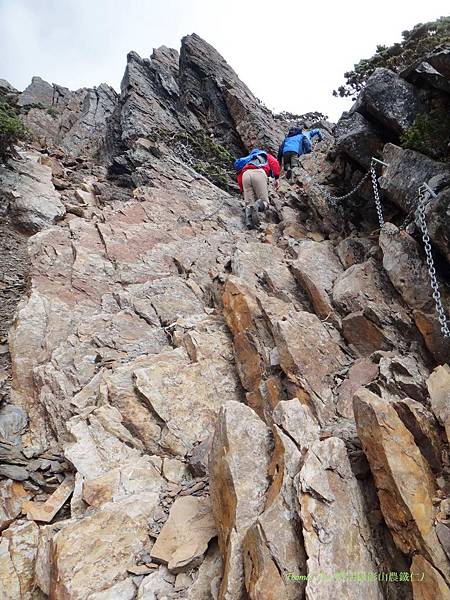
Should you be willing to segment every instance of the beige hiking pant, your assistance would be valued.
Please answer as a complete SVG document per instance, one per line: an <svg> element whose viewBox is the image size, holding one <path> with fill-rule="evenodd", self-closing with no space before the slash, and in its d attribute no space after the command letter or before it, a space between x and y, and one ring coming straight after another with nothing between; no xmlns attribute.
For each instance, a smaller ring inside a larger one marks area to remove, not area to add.
<svg viewBox="0 0 450 600"><path fill-rule="evenodd" d="M243 174L242 181L244 198L244 202L246 206L253 204L256 200L260 199L268 203L269 202L268 191L268 178L263 169L248 169Z"/></svg>

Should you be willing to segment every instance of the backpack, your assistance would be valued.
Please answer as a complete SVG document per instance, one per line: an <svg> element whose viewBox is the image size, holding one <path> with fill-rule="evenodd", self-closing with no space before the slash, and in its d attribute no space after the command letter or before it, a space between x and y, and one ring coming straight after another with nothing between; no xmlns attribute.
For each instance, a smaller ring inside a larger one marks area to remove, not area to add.
<svg viewBox="0 0 450 600"><path fill-rule="evenodd" d="M245 166L249 165L253 165L258 168L266 166L268 164L267 153L259 149L255 149L248 155L244 157L237 159L234 163L234 167L237 172L240 172Z"/></svg>

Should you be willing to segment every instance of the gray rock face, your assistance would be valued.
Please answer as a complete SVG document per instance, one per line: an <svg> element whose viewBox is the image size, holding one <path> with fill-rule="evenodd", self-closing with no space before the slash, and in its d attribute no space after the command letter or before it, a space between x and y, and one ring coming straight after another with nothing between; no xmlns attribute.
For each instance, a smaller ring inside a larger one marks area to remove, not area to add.
<svg viewBox="0 0 450 600"><path fill-rule="evenodd" d="M248 149L258 146L263 146L275 151L283 136L283 131L271 114L256 98L218 52L197 35L183 37L180 55L180 85L182 92L183 103L194 113L205 128L212 129L219 140L237 151L241 150L243 146Z"/></svg>
<svg viewBox="0 0 450 600"><path fill-rule="evenodd" d="M445 47L429 54L424 60L420 60L412 66L405 70L401 75L409 82L415 84L424 84L429 85L439 90L450 93L450 47Z"/></svg>
<svg viewBox="0 0 450 600"><path fill-rule="evenodd" d="M450 175L450 167L445 163L435 161L419 153L412 150L405 150L393 144L387 144L384 148L383 155L383 159L388 165L383 172L383 176L379 178L379 183L382 191L388 199L401 208L403 212L408 212L416 206L416 200L418 193L418 189L424 182L428 183L431 178L437 175Z"/></svg>
<svg viewBox="0 0 450 600"><path fill-rule="evenodd" d="M27 423L27 417L24 411L18 407L13 405L8 404L0 407L0 438L14 445L20 446L22 433L24 433Z"/></svg>
<svg viewBox="0 0 450 600"><path fill-rule="evenodd" d="M7 80L0 78L0 94L11 93L18 93L18 90L11 85Z"/></svg>
<svg viewBox="0 0 450 600"><path fill-rule="evenodd" d="M72 116L63 113L61 125L70 125L71 120L75 117L73 125L66 132L62 126L60 143L62 147L75 156L82 154L92 156L98 153L105 153L111 126L110 121L117 107L119 97L112 87L102 84L96 88L85 90L79 113Z"/></svg>
<svg viewBox="0 0 450 600"><path fill-rule="evenodd" d="M103 84L95 88L83 88L73 92L61 86L55 84L51 85L38 77L33 77L32 82L19 97L18 104L27 109L23 117L25 124L34 134L38 139L49 145L56 144L73 155L100 156L106 152L109 138L113 127L112 116L118 107L118 95L110 86Z"/></svg>
<svg viewBox="0 0 450 600"><path fill-rule="evenodd" d="M445 257L450 263L450 187L442 192L436 197L431 199L426 209L426 220L430 236L433 241ZM416 221L417 224L417 216Z"/></svg>
<svg viewBox="0 0 450 600"><path fill-rule="evenodd" d="M39 162L39 154L31 152L22 152L22 160L11 160L8 167L0 167L0 200L4 203L9 203L9 209L12 219L19 227L32 232L36 232L52 224L65 214L65 209L60 199L60 195L55 189L51 180L51 169Z"/></svg>
<svg viewBox="0 0 450 600"><path fill-rule="evenodd" d="M367 81L366 86L358 98L352 110L360 113L368 118L374 119L395 135L399 135L412 125L416 116L427 109L417 91L413 86L388 69L377 68Z"/></svg>
<svg viewBox="0 0 450 600"><path fill-rule="evenodd" d="M156 50L151 59L143 59L135 52L130 52L127 57L127 65L121 85L121 113L120 117L123 142L128 145L140 137L157 137L164 133L173 134L181 125L182 116L177 114L177 106L180 94L178 83L178 55L176 51L165 48ZM192 120L191 127L199 126ZM188 117L183 124L189 124Z"/></svg>
<svg viewBox="0 0 450 600"><path fill-rule="evenodd" d="M34 76L30 84L18 98L18 102L19 106L26 106L39 104L46 108L53 106L54 91L53 86L38 76Z"/></svg>
<svg viewBox="0 0 450 600"><path fill-rule="evenodd" d="M388 275L391 282L409 306L413 308L430 308L432 300L429 278L426 262L420 252L417 242L404 231L400 231L395 225L389 224L380 232L380 243L383 253L383 266Z"/></svg>
<svg viewBox="0 0 450 600"><path fill-rule="evenodd" d="M336 139L336 152L344 154L364 168L369 168L371 157L379 155L383 146L383 141L374 127L363 115L356 111L343 113L334 130L334 135Z"/></svg>

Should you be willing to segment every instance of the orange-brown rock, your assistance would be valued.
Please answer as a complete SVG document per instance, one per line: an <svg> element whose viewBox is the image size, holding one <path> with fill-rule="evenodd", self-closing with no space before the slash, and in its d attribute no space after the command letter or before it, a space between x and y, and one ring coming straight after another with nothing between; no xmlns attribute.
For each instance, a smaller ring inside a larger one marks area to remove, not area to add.
<svg viewBox="0 0 450 600"><path fill-rule="evenodd" d="M35 589L34 573L37 548L39 537L39 527L33 522L16 521L7 529L3 531L0 540L0 597L5 600L43 600L45 596L39 589Z"/></svg>
<svg viewBox="0 0 450 600"><path fill-rule="evenodd" d="M245 584L249 598L253 600L288 600L290 597L286 589L286 580L283 579L270 553L260 525L256 523L248 529L243 541L243 555L245 575Z"/></svg>
<svg viewBox="0 0 450 600"><path fill-rule="evenodd" d="M274 336L280 356L280 364L289 379L305 390L310 396L311 408L322 424L335 415L333 399L334 375L345 367L349 362L340 345L341 340L337 331L332 327L323 324L316 315L302 311L291 313L290 317L276 321Z"/></svg>
<svg viewBox="0 0 450 600"><path fill-rule="evenodd" d="M430 398L431 407L436 417L444 427L446 432L447 438L450 443L450 368L448 364L437 366L436 368L427 380L427 386Z"/></svg>
<svg viewBox="0 0 450 600"><path fill-rule="evenodd" d="M217 532L211 510L210 498L201 498L190 496L186 496L176 499L170 510L169 518L164 525L151 551L151 556L155 561L167 564L169 571L176 572L187 570L190 564L201 562L203 556L207 549L210 539L216 536Z"/></svg>
<svg viewBox="0 0 450 600"><path fill-rule="evenodd" d="M255 391L261 382L264 367L258 348L258 341L254 333L254 320L261 319L262 315L259 307L250 287L240 280L232 276L227 279L224 291L224 315L232 334L237 366L242 384L247 391Z"/></svg>
<svg viewBox="0 0 450 600"><path fill-rule="evenodd" d="M367 358L362 358L355 361L348 371L347 377L342 383L339 388L337 404L337 412L341 415L348 418L353 418L353 394L358 388L369 383L377 377L378 373L378 365Z"/></svg>
<svg viewBox="0 0 450 600"><path fill-rule="evenodd" d="M227 402L220 411L212 446L209 465L212 508L218 531L219 545L224 563L224 571L219 596L219 600L240 600L245 598L242 541L248 529L263 511L266 491L269 483L267 474L270 457L271 441L270 431L260 418L248 406L235 402Z"/></svg>
<svg viewBox="0 0 450 600"><path fill-rule="evenodd" d="M292 266L295 275L300 283L307 291L312 303L317 316L322 319L329 318L333 310L330 297L335 279L343 270L341 263L335 253L331 242L324 242L304 241L299 244L298 257Z"/></svg>
<svg viewBox="0 0 450 600"><path fill-rule="evenodd" d="M450 361L450 339L443 336L441 331L439 322L435 314L425 312L417 309L413 313L416 326L422 336L427 348L437 363L445 363Z"/></svg>
<svg viewBox="0 0 450 600"><path fill-rule="evenodd" d="M358 434L369 463L377 487L381 510L397 545L404 553L412 555L420 551L437 569L448 577L450 572L447 559L437 537L434 527L434 516L433 499L435 491L435 484L429 465L416 446L413 436L399 418L393 406L368 390L362 388L354 395L354 411Z"/></svg>
<svg viewBox="0 0 450 600"><path fill-rule="evenodd" d="M416 554L413 558L411 566L411 573L413 593L414 600L450 600L450 589L442 576L423 556Z"/></svg>
<svg viewBox="0 0 450 600"><path fill-rule="evenodd" d="M148 544L148 521L157 500L144 497L109 504L80 520L70 522L55 535L52 542L50 596L56 600L87 600L92 593L98 592L127 577L127 569L136 563L137 554Z"/></svg>
<svg viewBox="0 0 450 600"><path fill-rule="evenodd" d="M280 402L276 408L273 417L280 425L273 425L274 448L268 470L271 483L267 493L264 511L249 530L244 540L244 566L247 590L252 598L264 597L264 588L271 595L278 587L280 599L295 600L304 591L304 583L289 579L289 573L302 573L306 571L306 556L299 533L301 527L296 509L297 503L294 491L293 481L300 469L304 449L317 433L311 425L312 419L305 408L296 399ZM279 574L276 585L268 585L267 582L272 579L274 568Z"/></svg>
<svg viewBox="0 0 450 600"><path fill-rule="evenodd" d="M433 472L437 475L442 471L442 456L443 446L437 422L432 413L421 403L409 398L394 401L393 405L403 423L413 435L415 442L422 454L427 460Z"/></svg>
<svg viewBox="0 0 450 600"><path fill-rule="evenodd" d="M383 330L365 316L363 311L359 311L348 314L342 321L343 334L346 341L349 345L355 349L358 355L366 357L378 350L386 350L391 349L393 345L383 332Z"/></svg>
<svg viewBox="0 0 450 600"><path fill-rule="evenodd" d="M26 491L21 482L9 480L9 479L0 481L0 532L11 524L13 520L19 516L22 511L22 506L25 501L29 500L30 494Z"/></svg>

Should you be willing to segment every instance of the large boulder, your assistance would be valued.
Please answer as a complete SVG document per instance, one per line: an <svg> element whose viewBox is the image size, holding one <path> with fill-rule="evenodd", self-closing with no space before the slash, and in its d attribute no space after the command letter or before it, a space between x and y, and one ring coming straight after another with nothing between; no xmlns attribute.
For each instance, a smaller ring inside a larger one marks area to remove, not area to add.
<svg viewBox="0 0 450 600"><path fill-rule="evenodd" d="M387 129L387 137L401 135L406 129L412 125L417 115L424 112L426 108L416 88L388 69L382 68L377 68L367 81L365 87L359 96L352 110L360 113L367 118L375 121Z"/></svg>
<svg viewBox="0 0 450 600"><path fill-rule="evenodd" d="M407 213L415 208L417 204L418 189L424 182L428 183L431 178L438 175L450 177L450 168L448 164L435 161L418 152L411 150L405 150L393 144L387 144L383 151L383 160L389 165L383 169L383 173L379 180L381 190L390 201Z"/></svg>
<svg viewBox="0 0 450 600"><path fill-rule="evenodd" d="M39 528L34 522L22 521L16 521L7 530L3 531L0 540L0 576L1 586L0 591L2 599L9 600L19 599L24 600L41 600L45 597L40 590L35 588L34 575L35 565L39 535Z"/></svg>
<svg viewBox="0 0 450 600"><path fill-rule="evenodd" d="M391 530L395 543L405 553L412 556L418 552L422 553L444 576L448 580L450 576L450 569L443 549L438 540L434 526L434 514L433 501L436 488L430 467L415 443L413 436L400 419L393 406L373 393L362 388L354 395L354 410L358 434L371 468L380 501L380 506L387 524Z"/></svg>
<svg viewBox="0 0 450 600"><path fill-rule="evenodd" d="M65 215L65 208L60 199L60 194L56 191L52 182L52 173L49 167L41 163L39 154L31 151L21 153L21 160L11 160L7 167L0 167L0 202L9 204L9 211L14 222L21 228L32 232L36 232L47 227Z"/></svg>
<svg viewBox="0 0 450 600"><path fill-rule="evenodd" d="M428 272L425 260L416 241L407 233L398 229L395 225L388 223L380 233L379 241L383 254L383 267L393 285L410 307L423 309L431 307L432 299L432 291L430 285Z"/></svg>
<svg viewBox="0 0 450 600"><path fill-rule="evenodd" d="M295 481L300 509L303 534L307 555L308 581L306 589L306 598L320 598L340 597L353 600L361 599L361 589L355 586L351 577L322 577L326 572L331 576L330 565L338 572L345 572L353 562L358 565L358 570L368 573L376 570L377 564L375 558L367 548L366 541L370 536L370 529L365 510L364 501L351 468L344 441L337 438L332 437L323 441L318 441L312 444L306 456L304 464ZM381 600L384 596L379 582L366 587L365 598L372 600Z"/></svg>
<svg viewBox="0 0 450 600"><path fill-rule="evenodd" d="M446 93L450 93L450 47L446 46L437 49L418 61L401 73L401 76L411 83L420 85L431 86Z"/></svg>
<svg viewBox="0 0 450 600"><path fill-rule="evenodd" d="M341 264L334 250L332 242L328 241L319 242L309 241L304 241L299 243L297 260L292 264L292 268L295 275L300 284L305 288L310 298L316 313L319 318L326 319L333 311L330 298L335 280L342 273L343 269Z"/></svg>
<svg viewBox="0 0 450 600"><path fill-rule="evenodd" d="M218 530L219 545L224 562L224 571L219 598L244 598L243 539L249 527L255 523L259 515L263 512L265 501L265 494L269 485L268 472L271 444L270 430L249 407L237 402L227 402L220 412L212 446L209 465L212 508Z"/></svg>
<svg viewBox="0 0 450 600"><path fill-rule="evenodd" d="M333 133L336 139L335 149L337 153L343 154L357 163L362 167L366 169L370 166L371 157L380 155L383 145L383 141L375 127L359 112L344 112L336 125Z"/></svg>

